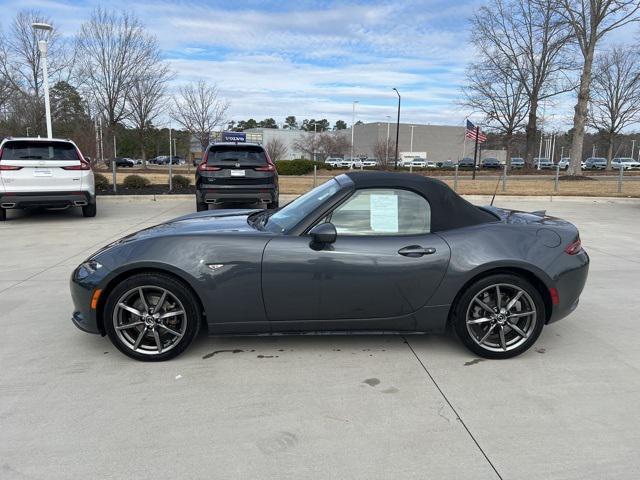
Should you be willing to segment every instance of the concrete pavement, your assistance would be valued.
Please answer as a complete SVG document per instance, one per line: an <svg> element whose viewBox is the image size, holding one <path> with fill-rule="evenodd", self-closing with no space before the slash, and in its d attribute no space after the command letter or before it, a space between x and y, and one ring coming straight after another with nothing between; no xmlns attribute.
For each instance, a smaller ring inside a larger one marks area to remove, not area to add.
<svg viewBox="0 0 640 480"><path fill-rule="evenodd" d="M153 364L134 362L118 352L106 338L82 333L71 324L68 279L73 268L100 246L127 233L194 210L193 201L168 199L156 202L146 200L100 199L98 217L84 220L78 212L18 212L0 227L0 326L0 479L153 478L350 478L563 479L638 478L640 438L640 360L637 288L640 276L640 200L519 199L497 197L496 205L527 210L543 209L576 223L592 260L590 276L578 310L568 318L546 328L534 348L522 356L506 361L486 361L476 358L448 336L392 337L269 337L199 338L185 354L169 363Z"/></svg>

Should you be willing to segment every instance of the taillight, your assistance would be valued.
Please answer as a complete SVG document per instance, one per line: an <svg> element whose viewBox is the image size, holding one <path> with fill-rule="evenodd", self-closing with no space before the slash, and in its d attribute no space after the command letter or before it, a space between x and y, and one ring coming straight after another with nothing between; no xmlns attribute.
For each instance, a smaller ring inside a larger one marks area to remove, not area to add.
<svg viewBox="0 0 640 480"><path fill-rule="evenodd" d="M0 171L11 170L19 170L23 167L18 166L4 165L0 164Z"/></svg>
<svg viewBox="0 0 640 480"><path fill-rule="evenodd" d="M257 171L268 172L272 172L276 170L275 166L272 164L270 163L263 167L256 167L255 170Z"/></svg>
<svg viewBox="0 0 640 480"><path fill-rule="evenodd" d="M91 168L89 164L89 163L84 160L81 160L79 165L61 167L62 169L67 170L90 170Z"/></svg>
<svg viewBox="0 0 640 480"><path fill-rule="evenodd" d="M207 164L208 160L208 155L209 151L207 150L203 155L202 162L198 165L197 170L202 172L203 171L218 171L222 169L221 167L212 166Z"/></svg>
<svg viewBox="0 0 640 480"><path fill-rule="evenodd" d="M198 171L217 171L221 170L221 167L214 166L208 165L205 161L198 166Z"/></svg>
<svg viewBox="0 0 640 480"><path fill-rule="evenodd" d="M578 253L582 250L580 237L578 235L574 241L565 248L565 252L570 255L574 255Z"/></svg>
<svg viewBox="0 0 640 480"><path fill-rule="evenodd" d="M84 158L82 154L76 146L76 151L78 158L80 161L80 165L73 166L61 167L65 170L90 170L91 168L89 162L87 162Z"/></svg>
<svg viewBox="0 0 640 480"><path fill-rule="evenodd" d="M256 171L269 172L274 172L276 171L276 167L274 163L271 159L267 152L265 150L266 161L267 159L267 165L262 167L256 167L255 169Z"/></svg>

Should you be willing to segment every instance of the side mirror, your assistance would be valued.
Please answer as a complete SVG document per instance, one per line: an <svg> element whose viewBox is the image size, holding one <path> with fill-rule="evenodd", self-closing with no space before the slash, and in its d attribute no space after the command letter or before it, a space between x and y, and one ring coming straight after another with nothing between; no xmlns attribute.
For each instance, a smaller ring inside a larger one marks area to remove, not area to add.
<svg viewBox="0 0 640 480"><path fill-rule="evenodd" d="M335 242L337 237L337 232L335 227L332 223L326 222L328 223L322 223L315 226L308 232L312 237L313 243L318 244L330 244Z"/></svg>

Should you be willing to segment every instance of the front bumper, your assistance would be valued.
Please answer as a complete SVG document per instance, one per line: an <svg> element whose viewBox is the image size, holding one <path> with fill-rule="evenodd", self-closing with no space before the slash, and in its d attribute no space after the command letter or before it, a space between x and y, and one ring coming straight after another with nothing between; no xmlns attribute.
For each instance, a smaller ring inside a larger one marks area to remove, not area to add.
<svg viewBox="0 0 640 480"><path fill-rule="evenodd" d="M92 299L96 289L102 288L108 272L104 267L91 275L85 276L85 272L82 271L84 264L77 267L71 275L70 284L70 289L73 305L72 321L76 327L85 332L104 335L105 333L101 324L98 320L98 309L91 308Z"/></svg>
<svg viewBox="0 0 640 480"><path fill-rule="evenodd" d="M0 207L7 209L18 209L36 207L61 208L76 206L79 207L95 203L95 197L88 192L84 192L26 192L4 193L0 193Z"/></svg>

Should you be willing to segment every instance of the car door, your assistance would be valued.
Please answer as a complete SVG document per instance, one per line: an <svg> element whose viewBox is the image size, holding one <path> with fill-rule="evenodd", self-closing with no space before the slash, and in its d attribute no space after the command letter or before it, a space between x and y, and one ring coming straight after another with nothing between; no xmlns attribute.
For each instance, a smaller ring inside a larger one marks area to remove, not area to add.
<svg viewBox="0 0 640 480"><path fill-rule="evenodd" d="M426 199L414 192L398 189L360 189L323 219L333 223L338 233L335 242L321 248L313 244L309 236L279 236L270 241L264 251L262 273L265 308L273 330L321 329L342 330L346 329L415 330L415 320L411 314L423 306L438 287L446 271L450 256L449 246L437 235L430 233L430 208Z"/></svg>

